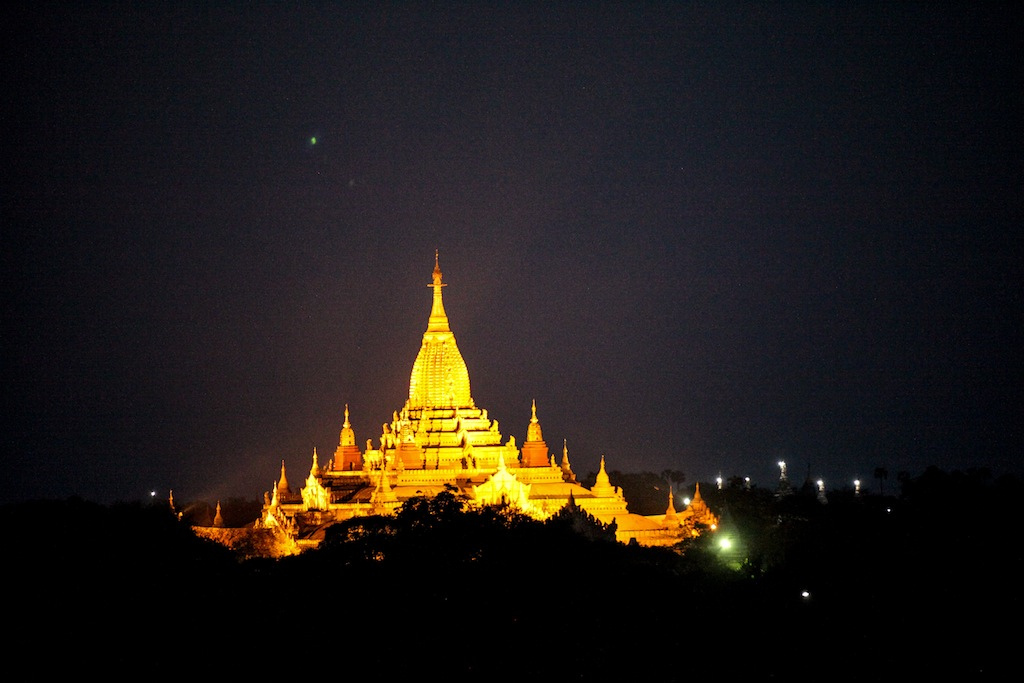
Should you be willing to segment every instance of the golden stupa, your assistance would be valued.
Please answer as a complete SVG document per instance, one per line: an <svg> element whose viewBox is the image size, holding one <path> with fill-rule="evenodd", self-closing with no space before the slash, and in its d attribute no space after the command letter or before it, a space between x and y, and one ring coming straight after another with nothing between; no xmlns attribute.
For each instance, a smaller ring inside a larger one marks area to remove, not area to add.
<svg viewBox="0 0 1024 683"><path fill-rule="evenodd" d="M442 274L436 253L432 281L432 305L420 349L412 367L407 401L383 425L376 447L370 439L360 451L346 403L339 444L331 461L321 464L315 448L309 473L299 492L289 486L283 462L280 477L264 497L265 505L255 528L275 531L284 536L296 551L319 543L327 526L356 516L393 513L404 501L416 496L433 496L452 485L474 505L510 505L540 520L553 514L571 502L603 523L614 523L617 540L648 545L670 545L693 533L693 524L686 522L688 516L675 513L671 500L665 515L645 516L630 513L621 490L609 482L603 455L595 485L589 489L576 482L564 440L560 462L547 450L534 401L525 440L519 449L513 436L504 439L497 422L473 400L467 366L460 352L444 308Z"/></svg>

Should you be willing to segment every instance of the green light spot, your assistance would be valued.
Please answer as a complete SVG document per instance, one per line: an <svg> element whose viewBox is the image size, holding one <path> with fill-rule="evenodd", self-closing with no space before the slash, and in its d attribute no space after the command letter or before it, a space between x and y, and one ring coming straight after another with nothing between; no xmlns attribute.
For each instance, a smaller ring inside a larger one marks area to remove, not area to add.
<svg viewBox="0 0 1024 683"><path fill-rule="evenodd" d="M310 143L311 145L315 145L317 143L317 139L315 136L310 138Z"/></svg>

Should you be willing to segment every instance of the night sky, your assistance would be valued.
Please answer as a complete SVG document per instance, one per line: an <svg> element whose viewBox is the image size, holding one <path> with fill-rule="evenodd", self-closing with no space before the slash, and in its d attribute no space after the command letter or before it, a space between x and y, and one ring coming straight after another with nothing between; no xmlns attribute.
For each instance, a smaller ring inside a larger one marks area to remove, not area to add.
<svg viewBox="0 0 1024 683"><path fill-rule="evenodd" d="M334 453L347 402L360 447L401 407L431 305L430 276L439 249L447 314L469 369L474 400L522 443L534 398L549 449L559 455L565 438L576 473L595 472L602 454L613 471L683 470L689 483L739 475L773 487L783 458L794 481L822 478L831 489L859 477L875 488L874 468L918 474L929 466L1021 473L1021 404L1022 24L1012 3L168 3L39 3L3 10L3 286L4 500L75 495L98 501L130 500L174 490L175 500L263 497L286 460L292 483L306 478L314 446L324 462Z"/></svg>

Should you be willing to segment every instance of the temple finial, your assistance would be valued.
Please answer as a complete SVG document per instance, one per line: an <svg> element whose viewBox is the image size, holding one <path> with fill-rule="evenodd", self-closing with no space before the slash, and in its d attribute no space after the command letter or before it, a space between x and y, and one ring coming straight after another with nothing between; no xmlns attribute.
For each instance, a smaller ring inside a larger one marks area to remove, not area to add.
<svg viewBox="0 0 1024 683"><path fill-rule="evenodd" d="M433 281L431 286L443 286L442 281L442 273L439 266L439 254L438 250L435 250L435 267L432 274L432 279Z"/></svg>
<svg viewBox="0 0 1024 683"><path fill-rule="evenodd" d="M439 332L450 333L450 329L447 317L444 310L441 290L446 284L442 282L442 273L439 266L438 253L435 249L435 267L432 274L432 283L428 286L433 288L433 302L429 319L427 332Z"/></svg>
<svg viewBox="0 0 1024 683"><path fill-rule="evenodd" d="M536 410L536 403L535 398L532 403L532 414L531 421L532 423L536 423L538 422Z"/></svg>

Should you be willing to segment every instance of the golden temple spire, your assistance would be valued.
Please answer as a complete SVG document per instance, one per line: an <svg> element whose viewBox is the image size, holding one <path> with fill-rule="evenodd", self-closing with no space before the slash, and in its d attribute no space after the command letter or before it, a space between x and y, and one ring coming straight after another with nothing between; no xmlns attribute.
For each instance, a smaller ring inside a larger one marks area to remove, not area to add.
<svg viewBox="0 0 1024 683"><path fill-rule="evenodd" d="M448 320L444 309L441 291L445 285L442 281L442 273L439 266L439 258L438 251L435 249L435 266L432 275L432 282L429 286L434 290L432 307L428 323L428 332L450 332Z"/></svg>
<svg viewBox="0 0 1024 683"><path fill-rule="evenodd" d="M670 489L668 496L668 505L664 519L665 524L674 524L676 525L680 522L676 511L674 507L674 494L670 487Z"/></svg>
<svg viewBox="0 0 1024 683"><path fill-rule="evenodd" d="M340 435L339 443L340 447L351 447L355 446L355 435L349 419L349 407L346 403L344 413L344 423Z"/></svg>
<svg viewBox="0 0 1024 683"><path fill-rule="evenodd" d="M702 503L701 495L699 489L699 482L697 482L695 486L695 493L691 501L691 505L695 503Z"/></svg>
<svg viewBox="0 0 1024 683"><path fill-rule="evenodd" d="M215 517L213 523L214 527L223 527L224 523L221 510L221 504L219 500L217 503Z"/></svg>
<svg viewBox="0 0 1024 683"><path fill-rule="evenodd" d="M281 467L281 475L276 487L275 488L275 492L286 493L290 493L289 485L287 480L285 468L285 462L286 461L282 460Z"/></svg>
<svg viewBox="0 0 1024 683"><path fill-rule="evenodd" d="M567 440L563 438L563 452L561 464L561 468L564 480L570 482L575 482L576 478L574 472L572 471L569 459L567 445Z"/></svg>
<svg viewBox="0 0 1024 683"><path fill-rule="evenodd" d="M442 273L439 266L438 254L435 250L435 265L432 278L433 300L427 327L423 337L421 348L414 363L410 383L410 392L407 407L411 409L432 408L473 407L467 367L458 348L443 306L442 289L446 284L442 282Z"/></svg>
<svg viewBox="0 0 1024 683"><path fill-rule="evenodd" d="M614 492L614 488L611 484L605 466L605 460L602 454L600 464L600 470L596 478L592 491L595 495L602 496L610 495Z"/></svg>
<svg viewBox="0 0 1024 683"><path fill-rule="evenodd" d="M541 426L537 417L536 400L532 404L532 416L527 429L527 436L522 448L521 461L523 467L550 467L550 460L547 446L543 439Z"/></svg>
<svg viewBox="0 0 1024 683"><path fill-rule="evenodd" d="M344 423L340 433L339 445L335 452L335 456L333 460L333 470L350 471L363 468L362 457L356 442L356 437L350 421L349 407L346 403L344 411ZM371 450L368 442L367 451Z"/></svg>
<svg viewBox="0 0 1024 683"><path fill-rule="evenodd" d="M536 401L533 399L532 408L532 415L527 433L527 441L534 442L543 442L542 430L537 415ZM547 454L545 449L544 458L546 459Z"/></svg>

